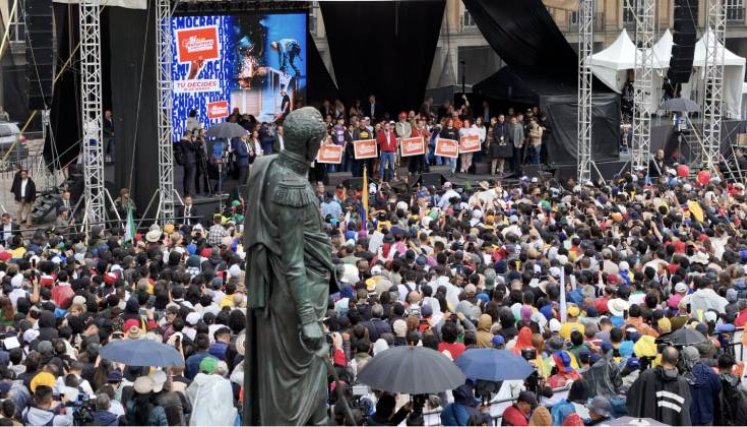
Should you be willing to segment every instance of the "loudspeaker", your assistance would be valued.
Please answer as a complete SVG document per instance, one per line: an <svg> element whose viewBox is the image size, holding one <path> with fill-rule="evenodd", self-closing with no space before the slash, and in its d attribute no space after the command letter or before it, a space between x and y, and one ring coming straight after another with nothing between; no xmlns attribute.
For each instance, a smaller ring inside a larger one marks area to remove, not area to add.
<svg viewBox="0 0 747 427"><path fill-rule="evenodd" d="M675 84L688 82L692 71L692 67L696 37L698 10L698 0L674 0L673 44L672 55L670 59L670 67L668 73L668 78L670 82Z"/></svg>
<svg viewBox="0 0 747 427"><path fill-rule="evenodd" d="M445 179L441 173L436 173L430 172L432 173L424 173L415 179L413 185L418 183L422 186L420 187L435 186L438 188L445 182Z"/></svg>
<svg viewBox="0 0 747 427"><path fill-rule="evenodd" d="M35 110L50 108L52 103L54 64L55 58L54 53L53 30L53 13L52 0L25 0L25 20L27 35L27 76L29 95L28 107Z"/></svg>

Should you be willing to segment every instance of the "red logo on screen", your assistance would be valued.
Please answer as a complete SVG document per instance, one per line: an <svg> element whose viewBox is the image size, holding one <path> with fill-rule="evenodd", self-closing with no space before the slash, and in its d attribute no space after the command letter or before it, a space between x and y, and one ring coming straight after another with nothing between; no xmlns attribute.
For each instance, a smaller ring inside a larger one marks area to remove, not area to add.
<svg viewBox="0 0 747 427"><path fill-rule="evenodd" d="M224 118L229 115L229 106L227 101L223 100L221 101L209 102L207 105L207 115L210 120Z"/></svg>
<svg viewBox="0 0 747 427"><path fill-rule="evenodd" d="M218 30L216 26L194 28L176 30L178 51L177 54L178 61L182 63L200 60L213 60L219 58L219 53Z"/></svg>

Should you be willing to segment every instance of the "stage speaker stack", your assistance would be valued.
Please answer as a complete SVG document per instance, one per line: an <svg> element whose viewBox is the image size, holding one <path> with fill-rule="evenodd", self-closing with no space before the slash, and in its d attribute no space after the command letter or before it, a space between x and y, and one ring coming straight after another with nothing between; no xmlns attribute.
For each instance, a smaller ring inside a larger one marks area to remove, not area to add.
<svg viewBox="0 0 747 427"><path fill-rule="evenodd" d="M27 42L27 62L26 71L29 88L29 109L40 110L51 108L52 101L54 62L53 9L52 0L25 0L25 7Z"/></svg>
<svg viewBox="0 0 747 427"><path fill-rule="evenodd" d="M681 84L689 81L692 70L696 37L698 13L698 0L674 0L673 40L672 55L670 59L670 65L667 76L671 84Z"/></svg>

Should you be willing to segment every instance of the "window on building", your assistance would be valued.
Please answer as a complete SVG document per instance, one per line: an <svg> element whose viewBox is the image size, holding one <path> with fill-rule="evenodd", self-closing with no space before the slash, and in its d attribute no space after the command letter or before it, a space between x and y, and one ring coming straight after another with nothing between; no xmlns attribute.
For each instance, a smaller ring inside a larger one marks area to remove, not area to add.
<svg viewBox="0 0 747 427"><path fill-rule="evenodd" d="M727 21L732 22L744 23L745 17L745 0L724 0L724 4L726 16Z"/></svg>
<svg viewBox="0 0 747 427"><path fill-rule="evenodd" d="M26 35L25 30L24 0L19 0L18 4L15 11L15 15L11 17L9 24L9 40L13 42L25 42Z"/></svg>
<svg viewBox="0 0 747 427"><path fill-rule="evenodd" d="M470 13L465 9L464 8L462 15L462 28L472 28L476 27L476 24Z"/></svg>
<svg viewBox="0 0 747 427"><path fill-rule="evenodd" d="M622 4L623 10L623 24L627 26L630 25L635 25L635 13L637 0L623 0Z"/></svg>
<svg viewBox="0 0 747 427"><path fill-rule="evenodd" d="M309 31L312 36L317 36L317 19L319 12L319 5L317 1L313 1L308 19Z"/></svg>
<svg viewBox="0 0 747 427"><path fill-rule="evenodd" d="M569 26L573 28L577 28L579 24L579 16L578 12L574 11L568 13L568 20Z"/></svg>

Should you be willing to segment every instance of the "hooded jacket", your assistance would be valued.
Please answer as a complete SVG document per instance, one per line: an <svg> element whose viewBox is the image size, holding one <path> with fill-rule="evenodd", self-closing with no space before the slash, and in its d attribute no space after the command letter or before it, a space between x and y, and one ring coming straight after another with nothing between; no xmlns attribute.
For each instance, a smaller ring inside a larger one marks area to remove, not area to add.
<svg viewBox="0 0 747 427"><path fill-rule="evenodd" d="M492 324L492 317L487 314L481 314L478 321L477 328L476 337L477 347L482 348L492 348L492 340L493 336L490 331Z"/></svg>
<svg viewBox="0 0 747 427"><path fill-rule="evenodd" d="M94 411L93 416L94 418L93 425L102 426L115 426L119 425L119 420L118 416L111 412L104 410Z"/></svg>
<svg viewBox="0 0 747 427"><path fill-rule="evenodd" d="M73 426L73 415L57 415L55 411L42 409L31 406L22 415L22 420L24 425L41 426Z"/></svg>
<svg viewBox="0 0 747 427"><path fill-rule="evenodd" d="M720 395L720 401L719 410L715 413L714 425L725 425L742 426L747 425L747 391L740 384L740 380L736 375L729 373L719 375L723 392Z"/></svg>
<svg viewBox="0 0 747 427"><path fill-rule="evenodd" d="M660 422L670 425L691 425L689 408L692 401L689 384L683 377L675 373L674 375L661 366L649 369L641 373L628 392L626 405L630 416L642 418L652 418Z"/></svg>
<svg viewBox="0 0 747 427"><path fill-rule="evenodd" d="M233 425L236 419L237 411L233 403L233 390L230 381L218 375L199 373L187 389L187 394L193 409L190 419L189 424L193 426L198 425Z"/></svg>
<svg viewBox="0 0 747 427"><path fill-rule="evenodd" d="M714 420L716 407L721 389L721 382L719 376L712 369L702 362L694 363L691 373L688 377L692 399L690 407L690 421L694 424L699 424L712 423Z"/></svg>

